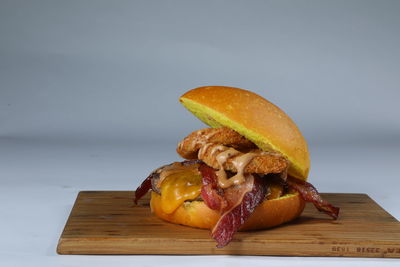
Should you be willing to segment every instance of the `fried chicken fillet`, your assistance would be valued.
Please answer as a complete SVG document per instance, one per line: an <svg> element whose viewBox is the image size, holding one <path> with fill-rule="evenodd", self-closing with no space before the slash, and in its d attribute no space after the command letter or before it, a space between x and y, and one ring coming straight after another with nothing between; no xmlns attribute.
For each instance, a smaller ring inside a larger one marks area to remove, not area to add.
<svg viewBox="0 0 400 267"><path fill-rule="evenodd" d="M288 166L288 162L280 153L274 152L266 152L259 149L250 141L236 132L226 127L219 128L207 128L195 131L183 139L179 144L177 148L177 153L187 159L199 159L214 169L218 169L222 168L227 171L238 172L238 167L235 163L239 158L248 159L243 170L244 173L254 173L263 174L284 172ZM225 163L219 164L218 155L224 151L227 157Z"/></svg>

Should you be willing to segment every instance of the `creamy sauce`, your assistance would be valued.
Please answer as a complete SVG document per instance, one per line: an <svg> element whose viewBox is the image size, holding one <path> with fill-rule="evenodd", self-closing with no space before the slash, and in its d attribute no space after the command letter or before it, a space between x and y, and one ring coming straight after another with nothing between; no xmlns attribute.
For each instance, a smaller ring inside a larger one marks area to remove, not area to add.
<svg viewBox="0 0 400 267"><path fill-rule="evenodd" d="M203 133L204 135L204 130L199 130L201 131L197 131L195 138L192 138L192 140L190 144L190 147L196 147L196 145L200 145L200 146L205 144L206 143L202 138Z"/></svg>
<svg viewBox="0 0 400 267"><path fill-rule="evenodd" d="M211 131L207 134L204 135L205 131L203 130L197 132L195 138L192 138L192 140L190 144L190 147L195 148L200 148L206 144L209 143L209 139L216 135L218 131L217 130Z"/></svg>
<svg viewBox="0 0 400 267"><path fill-rule="evenodd" d="M208 143L206 144L200 148L199 152L198 153L198 158L200 159L204 157L204 155L207 151L210 146L214 145L216 145L212 143ZM224 148L224 146L220 145L218 145L214 147L213 148L211 152L211 156L212 155L217 151L215 150L223 150Z"/></svg>
<svg viewBox="0 0 400 267"><path fill-rule="evenodd" d="M215 157L217 161L218 165L218 171L216 172L218 180L218 183L221 188L227 188L231 186L240 184L244 182L246 178L244 172L246 167L250 162L254 158L261 153L246 153L239 156L240 152L233 148L228 147L221 145L217 145L210 143L208 143L200 148L198 155L199 159L203 158L205 153L209 150L210 146L214 145L210 151L210 155L214 158L215 153L219 153ZM236 169L237 174L232 177L228 179L226 172L224 169L224 164L233 157L232 163Z"/></svg>
<svg viewBox="0 0 400 267"><path fill-rule="evenodd" d="M215 158L218 164L218 171L216 172L219 186L222 188L226 188L243 183L246 179L245 169L254 157L262 155L279 155L278 153L271 151L259 151L246 153L242 153L233 148L222 145L218 145L209 140L220 131L216 129L206 134L206 130L200 130L195 133L195 135L190 138L190 143L185 143L194 150L197 150L198 159L203 159L206 154L208 154L212 157ZM226 171L224 169L224 165L229 159L233 159L231 162L235 168L237 173L235 175L228 179ZM160 174L160 184L169 174L167 171L165 175ZM183 142L189 142L186 138L178 145L180 149L184 146Z"/></svg>
<svg viewBox="0 0 400 267"><path fill-rule="evenodd" d="M218 178L218 183L221 188L225 188L230 187L233 183L232 179L227 179L227 175L223 167L224 163L230 158L236 155L240 152L232 148L230 148L218 154L216 158L219 165L219 169L216 173ZM244 181L244 177L243 176L243 180L242 183Z"/></svg>
<svg viewBox="0 0 400 267"><path fill-rule="evenodd" d="M217 152L219 151L223 151L227 149L228 148L222 145L216 145L216 147L215 145L211 151L211 155L213 155ZM211 145L213 145L212 142Z"/></svg>
<svg viewBox="0 0 400 267"><path fill-rule="evenodd" d="M225 152L221 153L217 156L217 160L220 166L220 168L217 173L219 186L222 188L227 188L234 185L242 184L245 180L245 176L244 171L246 167L250 162L258 154L254 153L246 153L233 159L232 163L235 167L237 172L235 175L228 179L227 178L225 170L223 168L223 164L230 158L237 155L240 152L231 148ZM235 153L232 153L232 149ZM231 153L226 153L230 151Z"/></svg>
<svg viewBox="0 0 400 267"><path fill-rule="evenodd" d="M211 138L219 132L216 130L214 131L212 131L204 136L204 138L201 143L204 144L208 142L210 138Z"/></svg>
<svg viewBox="0 0 400 267"><path fill-rule="evenodd" d="M217 128L212 130L207 134L205 134L205 130L204 129L196 132L194 136L190 135L181 141L178 145L178 150L182 150L183 149L185 142L189 149L189 150L194 151L201 149L204 145L208 144L210 139L219 132Z"/></svg>

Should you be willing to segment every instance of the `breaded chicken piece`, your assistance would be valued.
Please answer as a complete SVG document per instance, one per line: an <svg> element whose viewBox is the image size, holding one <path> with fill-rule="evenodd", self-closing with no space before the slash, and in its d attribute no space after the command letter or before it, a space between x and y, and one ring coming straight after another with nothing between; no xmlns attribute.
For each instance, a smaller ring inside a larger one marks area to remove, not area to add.
<svg viewBox="0 0 400 267"><path fill-rule="evenodd" d="M179 143L176 152L182 157L186 159L197 159L197 155L200 148L206 144L209 143L226 145L238 149L242 149L246 150L254 148L257 148L256 145L241 135L227 127L222 127L220 128L206 128L199 130L193 132L186 137Z"/></svg>
<svg viewBox="0 0 400 267"><path fill-rule="evenodd" d="M248 153L243 153L234 149L222 145L214 144L207 144L201 148L198 154L198 158L214 169L220 169L220 165L217 159L218 155L225 151L229 150L225 161L222 166L225 170L233 172L238 172L237 167L240 157L247 157L248 162L245 166L244 173L256 173L260 174L277 173L283 173L287 171L288 166L288 162L286 158L279 153L271 152L265 152L258 149L253 150Z"/></svg>

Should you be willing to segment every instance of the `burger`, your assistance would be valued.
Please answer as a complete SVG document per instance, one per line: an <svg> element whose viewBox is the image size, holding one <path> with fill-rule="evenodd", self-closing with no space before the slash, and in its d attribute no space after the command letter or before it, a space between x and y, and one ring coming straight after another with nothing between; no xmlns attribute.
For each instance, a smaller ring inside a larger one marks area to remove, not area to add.
<svg viewBox="0 0 400 267"><path fill-rule="evenodd" d="M153 171L135 191L135 203L149 191L151 191L150 207L153 213L163 220L171 223L211 230L211 236L216 242L219 249L230 243L236 231L265 229L291 221L301 214L307 202L312 202L318 210L326 213L334 219L338 219L339 209L322 199L315 187L307 181L310 165L309 153L306 141L298 128L291 118L278 107L262 97L252 92L238 88L219 86L209 86L192 89L179 98L185 108L210 127L192 132L177 145L177 153L185 160L165 165Z"/></svg>

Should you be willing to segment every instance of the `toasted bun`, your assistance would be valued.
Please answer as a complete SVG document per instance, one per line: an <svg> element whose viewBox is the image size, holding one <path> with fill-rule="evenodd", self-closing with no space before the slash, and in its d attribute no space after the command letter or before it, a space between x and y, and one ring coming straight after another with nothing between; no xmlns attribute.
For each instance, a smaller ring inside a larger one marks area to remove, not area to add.
<svg viewBox="0 0 400 267"><path fill-rule="evenodd" d="M294 194L289 194L279 198L262 202L255 210L240 229L241 230L252 230L263 229L279 225L292 220L300 215L305 207L305 203L297 192ZM171 214L164 213L161 208L161 196L152 191L150 204L153 213L160 218L166 221L178 224L199 228L212 229L220 218L220 214L216 211L209 208L207 206L203 201L198 201L186 202L177 209Z"/></svg>
<svg viewBox="0 0 400 267"><path fill-rule="evenodd" d="M217 86L209 86L193 89L181 96L180 101L185 107L201 120L212 127L218 127L225 126L234 130L247 138L253 142L260 148L267 151L272 149L279 152L285 156L290 162L288 173L292 176L302 180L307 180L310 165L309 154L306 141L298 128L288 115L275 105L258 95L249 91L237 88Z"/></svg>

